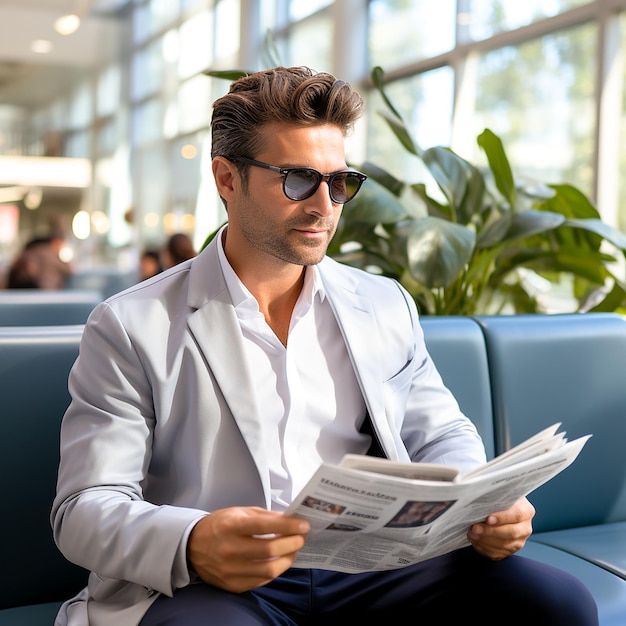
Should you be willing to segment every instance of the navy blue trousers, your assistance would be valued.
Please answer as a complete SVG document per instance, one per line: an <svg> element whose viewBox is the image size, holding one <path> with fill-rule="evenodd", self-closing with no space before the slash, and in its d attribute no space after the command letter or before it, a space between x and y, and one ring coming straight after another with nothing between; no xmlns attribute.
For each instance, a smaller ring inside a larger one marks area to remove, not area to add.
<svg viewBox="0 0 626 626"><path fill-rule="evenodd" d="M470 547L416 565L391 571L348 574L328 571L292 568L269 584L241 594L233 594L202 583L177 590L173 598L161 595L144 616L139 626L306 626L323 624L324 619L333 625L341 618L360 625L383 624L402 612L406 624L465 623L486 626L598 626L597 606L588 590L578 579L563 571L524 557L515 555L501 561L492 561L480 556Z"/></svg>

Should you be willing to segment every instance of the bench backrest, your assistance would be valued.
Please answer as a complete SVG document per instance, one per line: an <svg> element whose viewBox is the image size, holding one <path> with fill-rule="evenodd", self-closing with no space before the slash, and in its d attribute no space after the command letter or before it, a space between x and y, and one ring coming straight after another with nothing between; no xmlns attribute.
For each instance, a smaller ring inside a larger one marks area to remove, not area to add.
<svg viewBox="0 0 626 626"><path fill-rule="evenodd" d="M624 452L626 441L626 319L614 313L586 313L580 314L489 316L476 318L484 329L491 378L498 454L554 422L561 422L569 440L587 434L593 434L574 463L560 474L531 494L529 498L538 509L533 525L536 532L579 526L626 520L626 456Z"/></svg>
<svg viewBox="0 0 626 626"><path fill-rule="evenodd" d="M111 267L100 267L81 270L75 272L69 276L66 281L66 289L73 290L95 290L100 292L106 298L123 290L137 283L140 279L138 270L130 270L126 271Z"/></svg>
<svg viewBox="0 0 626 626"><path fill-rule="evenodd" d="M103 299L99 291L34 290L17 290L0 290L0 326L36 326L84 324L94 307Z"/></svg>
<svg viewBox="0 0 626 626"><path fill-rule="evenodd" d="M0 500L2 507L0 518L0 581L0 608L63 600L71 596L86 584L86 571L70 563L63 557L54 544L49 518L55 492L59 455L59 435L61 419L70 400L67 384L68 373L77 355L83 326L0 327Z"/></svg>
<svg viewBox="0 0 626 626"><path fill-rule="evenodd" d="M490 380L484 336L480 326L472 318L459 316L421 317L421 322L427 347L446 385L451 389L464 413L473 421L482 437L489 458L493 458L495 446Z"/></svg>

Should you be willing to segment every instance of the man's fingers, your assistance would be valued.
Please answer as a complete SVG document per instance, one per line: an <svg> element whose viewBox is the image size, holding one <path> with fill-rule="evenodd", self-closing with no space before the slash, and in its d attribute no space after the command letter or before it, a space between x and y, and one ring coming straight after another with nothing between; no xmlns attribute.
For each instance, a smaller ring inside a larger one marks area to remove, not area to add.
<svg viewBox="0 0 626 626"><path fill-rule="evenodd" d="M278 512L270 511L257 507L235 507L211 512L212 522L217 532L233 532L239 535L254 537L270 537L278 535L287 535L306 534L310 527L306 520L288 516Z"/></svg>
<svg viewBox="0 0 626 626"><path fill-rule="evenodd" d="M202 518L192 529L188 542L187 556L192 569L206 582L230 591L239 592L265 584L292 566L298 552L304 545L310 527L307 521L256 507L232 507L215 511Z"/></svg>

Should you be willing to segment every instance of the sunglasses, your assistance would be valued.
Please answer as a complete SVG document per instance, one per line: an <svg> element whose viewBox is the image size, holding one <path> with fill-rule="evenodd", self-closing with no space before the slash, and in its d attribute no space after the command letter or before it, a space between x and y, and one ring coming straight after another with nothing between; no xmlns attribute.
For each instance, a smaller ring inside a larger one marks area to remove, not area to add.
<svg viewBox="0 0 626 626"><path fill-rule="evenodd" d="M301 201L313 196L323 181L328 182L330 198L335 204L344 204L354 198L367 176L355 170L343 170L327 174L323 174L312 168L303 167L283 168L271 165L245 157L238 156L231 159L245 164L273 171L283 176L283 192L288 199L295 201Z"/></svg>

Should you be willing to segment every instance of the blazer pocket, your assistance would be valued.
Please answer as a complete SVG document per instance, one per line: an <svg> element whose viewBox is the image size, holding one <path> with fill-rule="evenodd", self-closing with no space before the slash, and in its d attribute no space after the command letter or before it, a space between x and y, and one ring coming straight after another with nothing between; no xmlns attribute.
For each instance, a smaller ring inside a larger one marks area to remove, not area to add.
<svg viewBox="0 0 626 626"><path fill-rule="evenodd" d="M384 385L388 386L392 389L400 389L411 381L413 368L412 369L413 360L409 358L404 364L400 370L399 370L389 378L384 381Z"/></svg>
<svg viewBox="0 0 626 626"><path fill-rule="evenodd" d="M404 418L408 396L411 386L413 371L413 361L409 359L397 373L383 383L383 389L387 416L389 420L399 426Z"/></svg>

